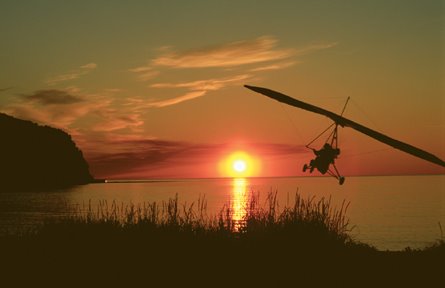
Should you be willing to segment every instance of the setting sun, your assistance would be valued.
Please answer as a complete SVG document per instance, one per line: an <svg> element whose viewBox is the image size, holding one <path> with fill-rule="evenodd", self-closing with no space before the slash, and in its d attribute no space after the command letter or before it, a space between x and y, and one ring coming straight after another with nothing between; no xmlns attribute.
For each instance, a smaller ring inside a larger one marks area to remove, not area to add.
<svg viewBox="0 0 445 288"><path fill-rule="evenodd" d="M238 172L243 172L247 169L247 165L245 161L243 160L236 160L233 164L233 169Z"/></svg>
<svg viewBox="0 0 445 288"><path fill-rule="evenodd" d="M260 161L255 157L243 151L237 151L230 154L226 157L219 163L219 167L220 175L224 177L250 177L259 176L260 168Z"/></svg>

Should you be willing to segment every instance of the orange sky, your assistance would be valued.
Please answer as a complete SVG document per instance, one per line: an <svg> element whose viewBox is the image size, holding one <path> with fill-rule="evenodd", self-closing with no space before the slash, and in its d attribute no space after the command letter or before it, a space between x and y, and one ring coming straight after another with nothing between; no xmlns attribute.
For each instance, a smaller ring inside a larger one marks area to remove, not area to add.
<svg viewBox="0 0 445 288"><path fill-rule="evenodd" d="M0 111L22 118L61 128L70 133L83 151L95 178L223 177L218 164L239 149L258 159L262 166L256 176L287 176L302 175L301 168L313 155L303 146L332 123L327 118L281 104L244 88L244 84L266 87L335 112L340 112L347 97L352 97L344 116L362 124L423 149L445 160L444 35L443 3L438 1L344 1L339 4L332 1L262 1L222 2L196 1L157 1L137 2L105 1L65 3L54 1L38 1L24 4L12 1L2 5L0 23L2 33L0 93ZM341 156L336 163L345 175L444 173L444 169L396 150L349 129L341 129L340 135Z"/></svg>

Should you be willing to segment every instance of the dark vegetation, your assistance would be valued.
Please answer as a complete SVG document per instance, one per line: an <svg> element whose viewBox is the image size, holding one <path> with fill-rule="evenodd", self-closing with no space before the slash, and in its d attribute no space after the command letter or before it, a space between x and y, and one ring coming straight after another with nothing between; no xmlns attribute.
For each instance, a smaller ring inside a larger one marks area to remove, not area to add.
<svg viewBox="0 0 445 288"><path fill-rule="evenodd" d="M199 200L196 204L180 205L177 198L164 203L148 203L138 206L125 206L114 203L101 202L97 207L90 206L73 208L71 215L62 219L49 220L35 231L26 231L19 235L4 236L1 240L2 272L9 276L26 271L28 277L14 277L18 282L39 279L47 283L66 283L68 278L79 286L84 282L102 287L106 285L127 287L134 285L152 287L291 287L303 286L316 287L321 285L361 287L402 287L407 284L425 287L443 278L443 266L445 258L445 245L443 241L422 250L410 250L398 252L379 251L368 245L355 241L349 235L351 228L345 215L347 204L335 210L327 199L303 199L297 195L294 204L280 208L274 194L270 194L265 205L259 205L258 198L252 197L246 206L244 217L238 221L233 220L234 210L227 204L217 216L207 216L205 200Z"/></svg>
<svg viewBox="0 0 445 288"><path fill-rule="evenodd" d="M46 126L41 126L32 122L19 119L0 113L0 130L1 134L0 149L1 168L0 179L3 191L9 191L44 190L67 187L74 185L89 183L93 181L93 179L89 172L87 163L83 157L82 152L77 148L70 135L61 130Z"/></svg>

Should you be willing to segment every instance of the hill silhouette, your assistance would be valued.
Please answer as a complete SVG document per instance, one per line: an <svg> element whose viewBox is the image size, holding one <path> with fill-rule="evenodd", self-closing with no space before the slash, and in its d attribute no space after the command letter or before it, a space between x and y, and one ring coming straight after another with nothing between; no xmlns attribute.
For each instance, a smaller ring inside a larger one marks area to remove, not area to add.
<svg viewBox="0 0 445 288"><path fill-rule="evenodd" d="M7 189L0 189L5 192L10 191L44 190L68 187L74 185L90 183L94 180L89 172L88 165L79 149L72 140L71 136L62 130L47 126L42 126L32 122L15 118L6 114L0 113L0 132L1 136L0 147L0 164L1 168L0 179L1 186Z"/></svg>

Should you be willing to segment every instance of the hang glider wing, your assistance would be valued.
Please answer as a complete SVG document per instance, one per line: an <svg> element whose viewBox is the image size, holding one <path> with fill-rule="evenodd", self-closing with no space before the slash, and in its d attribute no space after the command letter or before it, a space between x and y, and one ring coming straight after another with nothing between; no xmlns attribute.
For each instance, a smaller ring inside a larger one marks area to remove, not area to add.
<svg viewBox="0 0 445 288"><path fill-rule="evenodd" d="M337 124L343 127L350 127L375 139L381 142L407 153L438 165L445 167L445 162L436 156L428 152L398 140L392 138L362 125L332 112L324 109L304 102L275 91L265 88L245 85L245 87L256 92L264 95L283 103L309 111L326 116L331 119Z"/></svg>

